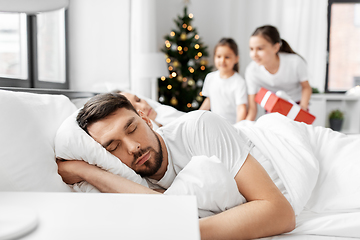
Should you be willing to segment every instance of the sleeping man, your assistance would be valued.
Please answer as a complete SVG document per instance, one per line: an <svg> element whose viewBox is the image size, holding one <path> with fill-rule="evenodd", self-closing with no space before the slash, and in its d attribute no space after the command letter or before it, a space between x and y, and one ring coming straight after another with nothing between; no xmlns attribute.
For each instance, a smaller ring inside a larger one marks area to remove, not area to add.
<svg viewBox="0 0 360 240"><path fill-rule="evenodd" d="M77 119L78 124L93 138L105 148L137 173L146 178L154 185L163 190L170 189L173 183L182 170L199 156L217 157L234 180L237 191L245 198L245 203L228 209L218 214L199 219L201 239L249 239L275 235L291 231L295 228L295 216L309 200L312 191L315 187L321 165L316 159L319 155L312 153L314 142L298 139L299 144L305 144L303 149L292 149L288 152L293 156L282 157L283 152L279 153L272 149L266 150L266 142L297 145L297 140L284 141L281 137L270 140L266 137L276 136L267 132L268 136L256 138L261 135L261 131L241 129L236 129L214 114L207 111L196 111L186 114L177 120L153 132L150 119L142 113L138 114L132 105L123 95L110 93L96 96L89 100L79 112ZM131 193L143 193L158 194L158 192L84 162L85 161L58 161L59 173L65 182L69 184L85 181L93 185L102 192ZM306 155L296 159L308 146ZM301 185L292 180L296 177L301 178Z"/></svg>

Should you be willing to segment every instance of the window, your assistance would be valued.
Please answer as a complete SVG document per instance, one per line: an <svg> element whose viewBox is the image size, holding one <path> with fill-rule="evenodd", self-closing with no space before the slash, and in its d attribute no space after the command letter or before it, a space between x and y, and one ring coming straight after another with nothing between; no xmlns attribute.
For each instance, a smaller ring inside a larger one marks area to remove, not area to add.
<svg viewBox="0 0 360 240"><path fill-rule="evenodd" d="M66 26L66 10L60 10L32 15L27 15L23 13L4 13L0 12L0 86L5 87L14 87L68 89L69 87L67 73Z"/></svg>
<svg viewBox="0 0 360 240"><path fill-rule="evenodd" d="M360 85L360 0L329 0L328 11L328 53L327 76L325 90L327 92L344 92L355 86Z"/></svg>

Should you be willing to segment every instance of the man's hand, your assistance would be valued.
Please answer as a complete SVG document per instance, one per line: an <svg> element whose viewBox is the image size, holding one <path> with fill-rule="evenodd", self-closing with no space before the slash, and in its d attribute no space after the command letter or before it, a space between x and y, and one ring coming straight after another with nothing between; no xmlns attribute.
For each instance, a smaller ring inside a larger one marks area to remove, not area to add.
<svg viewBox="0 0 360 240"><path fill-rule="evenodd" d="M76 170L81 169L85 167L89 164L84 161L76 160L67 160L57 159L56 162L58 165L58 172L59 174L62 178L64 182L68 184L72 184L80 182L84 180L76 173Z"/></svg>

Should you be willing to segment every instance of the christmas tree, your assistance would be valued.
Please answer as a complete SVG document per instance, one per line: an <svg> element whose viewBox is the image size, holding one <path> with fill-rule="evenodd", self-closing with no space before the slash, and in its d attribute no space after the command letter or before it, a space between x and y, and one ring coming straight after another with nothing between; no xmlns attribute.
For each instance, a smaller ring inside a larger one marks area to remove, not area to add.
<svg viewBox="0 0 360 240"><path fill-rule="evenodd" d="M206 76L211 70L206 59L208 56L207 47L201 41L196 29L192 25L193 15L187 13L187 8L185 5L183 16L179 16L173 21L176 23L177 29L173 29L169 35L165 36L165 46L160 50L166 54L166 61L168 65L169 73L169 77L163 77L158 79L159 87L159 101L163 104L170 105L181 111L188 112L192 110L198 109L203 101L203 97L201 92L204 80Z"/></svg>

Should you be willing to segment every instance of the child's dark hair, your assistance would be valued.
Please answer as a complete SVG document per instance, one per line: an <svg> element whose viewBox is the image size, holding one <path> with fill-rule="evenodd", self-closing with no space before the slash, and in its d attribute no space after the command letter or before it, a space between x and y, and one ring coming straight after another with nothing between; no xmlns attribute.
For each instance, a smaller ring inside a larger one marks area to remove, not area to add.
<svg viewBox="0 0 360 240"><path fill-rule="evenodd" d="M222 38L216 45L214 49L214 57L216 52L217 47L222 46L228 46L235 54L237 57L239 54L238 47L235 41L231 38ZM235 64L233 68L234 71L239 72L239 62Z"/></svg>
<svg viewBox="0 0 360 240"><path fill-rule="evenodd" d="M274 44L279 43L280 45L279 53L280 52L282 52L296 54L300 56L301 57L300 55L295 52L285 40L280 38L280 35L276 27L275 27L271 25L265 25L260 27L259 27L253 32L252 36L261 36L267 40L269 42L274 45Z"/></svg>

